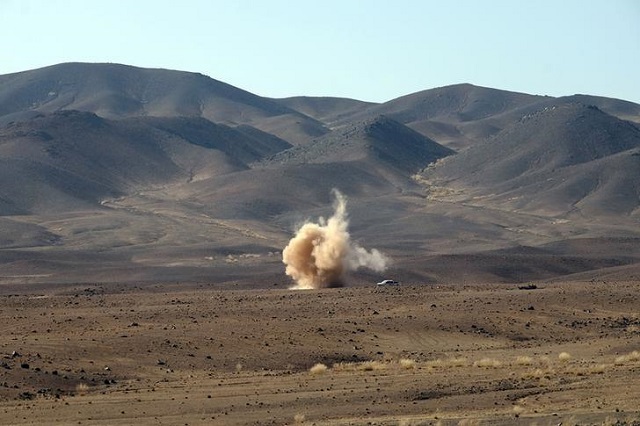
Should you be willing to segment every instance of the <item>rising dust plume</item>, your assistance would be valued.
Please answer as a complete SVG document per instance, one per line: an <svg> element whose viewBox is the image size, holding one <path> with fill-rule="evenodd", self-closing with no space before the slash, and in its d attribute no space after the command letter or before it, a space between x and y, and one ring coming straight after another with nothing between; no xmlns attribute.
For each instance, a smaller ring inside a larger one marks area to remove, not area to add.
<svg viewBox="0 0 640 426"><path fill-rule="evenodd" d="M335 197L334 208L334 214L327 220L321 217L317 223L308 222L300 227L283 252L283 261L286 265L286 274L293 278L296 283L293 289L312 289L344 286L344 273L363 267L379 272L385 271L388 259L376 249L368 251L351 241L348 231L348 221L346 209L346 197L337 190L332 190Z"/></svg>

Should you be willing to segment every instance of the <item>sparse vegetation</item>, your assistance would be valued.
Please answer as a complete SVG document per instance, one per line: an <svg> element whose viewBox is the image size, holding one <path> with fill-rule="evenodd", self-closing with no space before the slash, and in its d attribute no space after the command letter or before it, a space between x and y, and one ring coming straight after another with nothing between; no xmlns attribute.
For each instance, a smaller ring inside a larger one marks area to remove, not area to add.
<svg viewBox="0 0 640 426"><path fill-rule="evenodd" d="M527 366L533 364L533 358L528 356L518 356L516 359L516 364L521 365Z"/></svg>
<svg viewBox="0 0 640 426"><path fill-rule="evenodd" d="M521 415L525 410L521 405L514 405L512 409L513 413L517 416Z"/></svg>
<svg viewBox="0 0 640 426"><path fill-rule="evenodd" d="M379 361L366 361L358 364L358 369L360 370L367 371L382 370L386 368L388 366L384 363Z"/></svg>
<svg viewBox="0 0 640 426"><path fill-rule="evenodd" d="M433 360L426 362L425 366L429 369L440 368L445 367L445 364L443 360L439 359L435 360Z"/></svg>
<svg viewBox="0 0 640 426"><path fill-rule="evenodd" d="M616 357L614 363L617 365L621 365L633 362L636 362L640 361L640 351L633 351L628 354Z"/></svg>
<svg viewBox="0 0 640 426"><path fill-rule="evenodd" d="M474 367L489 368L498 368L502 366L502 362L498 360L491 358L484 358L482 359L473 363Z"/></svg>
<svg viewBox="0 0 640 426"><path fill-rule="evenodd" d="M532 379L541 379L547 376L548 372L542 369L538 368L530 371L525 372L522 376L523 378Z"/></svg>
<svg viewBox="0 0 640 426"><path fill-rule="evenodd" d="M447 362L453 367L463 367L468 365L468 361L467 358L463 357L454 357L447 360Z"/></svg>
<svg viewBox="0 0 640 426"><path fill-rule="evenodd" d="M425 366L429 369L439 368L463 367L468 365L468 360L464 357L451 357L453 358L448 358L444 360L438 359L426 362Z"/></svg>
<svg viewBox="0 0 640 426"><path fill-rule="evenodd" d="M561 352L558 356L559 361L564 363L569 362L572 358L572 356L567 352Z"/></svg>
<svg viewBox="0 0 640 426"><path fill-rule="evenodd" d="M369 360L371 361L353 362L346 362L334 363L332 366L332 370L337 372L354 371L369 371L382 370L388 368L388 363L383 362L375 360Z"/></svg>
<svg viewBox="0 0 640 426"><path fill-rule="evenodd" d="M463 419L458 422L458 426L478 426L482 423L479 420L475 419Z"/></svg>
<svg viewBox="0 0 640 426"><path fill-rule="evenodd" d="M399 360L399 365L404 369L415 369L416 367L416 363L414 360L405 358L403 358Z"/></svg>
<svg viewBox="0 0 640 426"><path fill-rule="evenodd" d="M79 383L76 387L76 391L78 394L83 395L88 392L89 388L89 387L87 384L83 383Z"/></svg>

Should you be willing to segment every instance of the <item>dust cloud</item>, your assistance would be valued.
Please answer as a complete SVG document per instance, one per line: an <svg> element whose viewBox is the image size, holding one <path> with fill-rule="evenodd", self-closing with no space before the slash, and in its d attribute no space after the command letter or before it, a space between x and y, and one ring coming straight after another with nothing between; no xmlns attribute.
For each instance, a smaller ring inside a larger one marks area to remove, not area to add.
<svg viewBox="0 0 640 426"><path fill-rule="evenodd" d="M335 198L333 215L327 220L321 217L317 223L308 222L302 225L283 251L283 262L286 266L286 274L292 278L296 284L292 289L312 289L343 286L345 272L354 271L362 267L381 272L386 269L388 259L376 249L369 251L352 241L348 232L348 218L346 208L347 198L334 188L333 193Z"/></svg>

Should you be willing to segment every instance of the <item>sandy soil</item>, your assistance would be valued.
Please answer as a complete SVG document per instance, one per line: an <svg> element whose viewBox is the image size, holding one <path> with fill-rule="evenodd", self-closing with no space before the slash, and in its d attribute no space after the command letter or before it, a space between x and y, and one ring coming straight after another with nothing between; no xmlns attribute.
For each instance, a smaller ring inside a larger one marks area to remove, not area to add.
<svg viewBox="0 0 640 426"><path fill-rule="evenodd" d="M507 285L360 287L311 291L269 290L221 291L203 284L201 288L96 286L60 287L0 296L0 416L0 424L186 424L190 425L299 424L334 425L524 424L640 424L640 282L567 282L538 285L534 290Z"/></svg>

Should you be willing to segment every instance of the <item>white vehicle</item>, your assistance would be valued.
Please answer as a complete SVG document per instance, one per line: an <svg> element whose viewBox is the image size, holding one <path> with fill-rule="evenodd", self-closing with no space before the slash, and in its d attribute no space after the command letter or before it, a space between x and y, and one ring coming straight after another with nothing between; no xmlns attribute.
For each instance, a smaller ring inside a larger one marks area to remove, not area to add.
<svg viewBox="0 0 640 426"><path fill-rule="evenodd" d="M377 283L378 286L393 285L398 285L399 283L397 281L388 279L386 279L382 281Z"/></svg>

